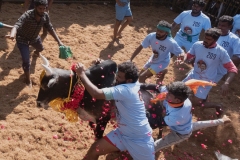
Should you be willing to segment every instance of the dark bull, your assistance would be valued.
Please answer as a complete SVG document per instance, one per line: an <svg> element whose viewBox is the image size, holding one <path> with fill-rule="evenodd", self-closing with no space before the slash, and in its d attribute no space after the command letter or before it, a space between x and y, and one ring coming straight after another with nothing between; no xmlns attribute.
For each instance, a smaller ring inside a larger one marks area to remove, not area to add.
<svg viewBox="0 0 240 160"><path fill-rule="evenodd" d="M56 68L51 68L48 61L45 57L41 56L44 64L42 64L45 70L45 76L41 77L40 88L37 99L37 106L47 107L49 102L57 98L61 98L64 99L68 97L69 89L73 92L73 88L78 79L76 73L69 70L65 70ZM107 124L111 118L111 110L114 108L113 101L100 100L96 100L92 98L90 94L85 90L83 99L81 101L77 110L79 116L82 120L89 121L89 125L93 128L96 138L102 138L104 130ZM101 63L93 65L85 71L87 76L93 84L100 88L109 87L113 86L113 83L115 79L115 73L117 69L117 65L114 61L110 60L106 60ZM154 114L158 115L161 113L160 104L150 104L150 100L153 96L148 91L140 89L141 96L145 103L145 106L149 113L150 114ZM72 86L70 87L71 78L70 76L72 72ZM96 128L93 127L95 123L96 124Z"/></svg>

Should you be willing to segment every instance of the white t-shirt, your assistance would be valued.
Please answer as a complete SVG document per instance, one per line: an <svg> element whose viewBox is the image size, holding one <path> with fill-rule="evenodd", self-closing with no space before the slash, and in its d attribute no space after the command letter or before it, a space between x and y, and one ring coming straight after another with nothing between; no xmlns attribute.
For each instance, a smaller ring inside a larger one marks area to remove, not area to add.
<svg viewBox="0 0 240 160"><path fill-rule="evenodd" d="M223 48L218 44L213 48L205 48L202 41L199 41L195 43L194 44L190 50L190 54L195 56L195 60L193 73L193 77L194 79L205 80L211 82L215 82L217 75L217 70L220 64L221 65L222 65L231 61L231 60L226 50Z"/></svg>
<svg viewBox="0 0 240 160"><path fill-rule="evenodd" d="M199 16L195 17L191 15L192 10L186 10L188 11L184 11L175 18L174 21L176 24L180 24L180 28L178 32L177 31L177 36L179 36L186 39L186 37L182 36L182 33L185 33L192 36L192 41L194 42L198 41L199 37L200 32L201 34L202 29L206 30L210 28L211 28L211 23L209 17L205 15L205 14L201 12L201 13ZM195 35L197 36L194 36Z"/></svg>
<svg viewBox="0 0 240 160"><path fill-rule="evenodd" d="M156 32L155 32L148 34L141 44L143 48L147 48L147 47L151 46L152 50L152 51L156 51L158 52L158 56L156 57L155 58L153 53L152 55L149 60L150 60L152 64L161 64L165 63L169 64L170 60L170 53L172 53L176 55L177 56L182 53L184 52L174 39L172 37L168 37L164 40L160 40L156 39Z"/></svg>
<svg viewBox="0 0 240 160"><path fill-rule="evenodd" d="M230 58L232 58L233 55L240 55L240 40L236 35L231 32L229 32L229 34L225 36L220 36L217 42L218 44L224 48L227 52ZM225 75L227 73L227 69L222 66L224 65L220 65L218 69L218 73L222 74L220 75Z"/></svg>
<svg viewBox="0 0 240 160"><path fill-rule="evenodd" d="M235 32L238 30L240 30L240 14L238 14L234 16L233 19L233 26L232 33L233 33L239 37L240 37L240 35L239 35Z"/></svg>
<svg viewBox="0 0 240 160"><path fill-rule="evenodd" d="M142 101L139 94L140 87L140 83L136 82L137 83L131 83L123 84L108 88L104 88L102 89L105 95L107 94L105 93L111 93L113 98L114 99L108 99L106 95L106 100L115 100L115 102L117 109L116 117L119 131L125 136L131 137L132 138L136 137L136 138L148 136L151 136L152 132L152 130L148 122L148 120L146 116L146 112L143 99Z"/></svg>
<svg viewBox="0 0 240 160"><path fill-rule="evenodd" d="M240 40L236 35L231 32L229 32L229 34L225 36L220 36L217 42L217 43L225 49L228 53L231 59L233 55L237 55L240 54Z"/></svg>

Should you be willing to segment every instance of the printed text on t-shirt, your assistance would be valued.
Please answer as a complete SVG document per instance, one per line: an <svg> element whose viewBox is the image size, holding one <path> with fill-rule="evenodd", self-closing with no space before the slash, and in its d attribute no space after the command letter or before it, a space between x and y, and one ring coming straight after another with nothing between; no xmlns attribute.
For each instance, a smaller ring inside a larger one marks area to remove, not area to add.
<svg viewBox="0 0 240 160"><path fill-rule="evenodd" d="M165 46L160 45L159 50L163 51L164 53L166 49L166 47Z"/></svg>
<svg viewBox="0 0 240 160"><path fill-rule="evenodd" d="M215 60L216 56L216 54L209 52L208 53L207 58Z"/></svg>
<svg viewBox="0 0 240 160"><path fill-rule="evenodd" d="M221 46L225 48L229 47L229 42L225 41L223 41L221 45Z"/></svg>
<svg viewBox="0 0 240 160"><path fill-rule="evenodd" d="M200 24L202 23L194 21L193 24L193 26L198 27L200 27Z"/></svg>

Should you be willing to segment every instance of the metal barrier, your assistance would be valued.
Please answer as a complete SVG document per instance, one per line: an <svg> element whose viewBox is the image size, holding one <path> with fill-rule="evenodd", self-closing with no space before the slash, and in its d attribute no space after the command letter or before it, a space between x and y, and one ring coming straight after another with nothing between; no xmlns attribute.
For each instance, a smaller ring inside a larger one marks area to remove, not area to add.
<svg viewBox="0 0 240 160"><path fill-rule="evenodd" d="M218 22L218 18L222 16L223 15L235 16L235 15L240 13L240 0L210 0L207 5L204 12L210 17L212 24L212 25L216 26L217 22Z"/></svg>
<svg viewBox="0 0 240 160"><path fill-rule="evenodd" d="M102 3L100 4L106 3L110 4L114 4L117 2L110 0L54 0L53 3L96 3L94 4ZM165 3L168 1L166 0L131 0L131 4L147 4L152 5ZM0 0L0 2L9 2L20 3L24 3L24 0Z"/></svg>
<svg viewBox="0 0 240 160"><path fill-rule="evenodd" d="M223 15L228 15L233 16L240 13L240 0L205 0L207 1L207 5L205 7L203 12L210 17L213 26L217 24L218 18ZM130 0L132 5L164 5L168 7L172 10L176 12L182 12L182 11L191 9L192 4L192 0ZM54 0L54 3L82 3L86 4L90 3L99 4L115 4L115 1L109 0ZM24 0L0 0L0 10L1 8L2 1L3 2L24 3Z"/></svg>

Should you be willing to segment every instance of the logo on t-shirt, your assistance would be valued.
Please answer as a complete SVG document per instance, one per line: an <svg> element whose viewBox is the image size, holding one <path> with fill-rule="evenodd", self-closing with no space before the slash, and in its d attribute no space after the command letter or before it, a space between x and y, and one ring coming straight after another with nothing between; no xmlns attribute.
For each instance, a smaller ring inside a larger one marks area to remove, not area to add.
<svg viewBox="0 0 240 160"><path fill-rule="evenodd" d="M202 72L207 69L207 65L206 64L203 60L199 60L197 63L198 68L202 71L200 72Z"/></svg>
<svg viewBox="0 0 240 160"><path fill-rule="evenodd" d="M221 46L225 48L228 48L229 46L229 42L226 41L222 41L222 42Z"/></svg>
<svg viewBox="0 0 240 160"><path fill-rule="evenodd" d="M153 52L153 60L158 58L159 54L155 49Z"/></svg>
<svg viewBox="0 0 240 160"><path fill-rule="evenodd" d="M200 27L200 24L202 23L194 21L193 24L194 27Z"/></svg>
<svg viewBox="0 0 240 160"><path fill-rule="evenodd" d="M201 70L200 71L196 71L196 72L199 76L200 80L201 79L207 80L208 78L206 75L206 71L205 70L207 69L207 65L203 60L199 60L197 63L197 67Z"/></svg>
<svg viewBox="0 0 240 160"><path fill-rule="evenodd" d="M193 34L192 33L192 29L190 27L186 26L185 28L184 26L184 33L185 33L189 35Z"/></svg>

